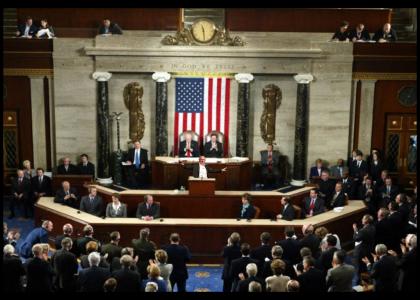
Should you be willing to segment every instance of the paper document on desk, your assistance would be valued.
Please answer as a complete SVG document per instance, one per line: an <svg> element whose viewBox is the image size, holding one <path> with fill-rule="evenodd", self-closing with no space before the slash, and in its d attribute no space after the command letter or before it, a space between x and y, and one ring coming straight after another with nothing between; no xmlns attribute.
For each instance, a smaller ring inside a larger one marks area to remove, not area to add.
<svg viewBox="0 0 420 300"><path fill-rule="evenodd" d="M242 162L250 160L247 158L249 157L233 157L229 159L231 162Z"/></svg>

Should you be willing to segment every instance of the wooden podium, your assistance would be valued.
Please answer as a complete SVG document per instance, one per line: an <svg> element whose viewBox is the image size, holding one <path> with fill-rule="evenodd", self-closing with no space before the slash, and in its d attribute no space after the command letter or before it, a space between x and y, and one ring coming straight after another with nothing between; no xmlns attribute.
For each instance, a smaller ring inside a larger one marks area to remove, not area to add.
<svg viewBox="0 0 420 300"><path fill-rule="evenodd" d="M192 176L191 175L188 179L188 185L189 195L200 196L207 196L214 195L215 193L215 189L216 179L214 178L196 178Z"/></svg>

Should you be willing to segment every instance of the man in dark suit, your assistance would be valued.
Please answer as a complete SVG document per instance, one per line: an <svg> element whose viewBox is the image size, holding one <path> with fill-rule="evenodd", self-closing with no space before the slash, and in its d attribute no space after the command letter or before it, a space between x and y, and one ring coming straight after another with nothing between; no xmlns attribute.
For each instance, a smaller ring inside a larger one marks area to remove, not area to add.
<svg viewBox="0 0 420 300"><path fill-rule="evenodd" d="M339 250L334 253L332 264L332 268L328 269L326 280L326 284L329 292L352 292L353 290L352 285L352 281L355 274L355 270L354 266L345 263L346 253L344 250Z"/></svg>
<svg viewBox="0 0 420 300"><path fill-rule="evenodd" d="M335 188L335 192L332 196L330 203L330 208L332 209L336 207L343 207L346 203L346 196L342 189L342 184L340 181L336 183Z"/></svg>
<svg viewBox="0 0 420 300"><path fill-rule="evenodd" d="M2 277L3 292L22 292L23 288L21 279L26 273L21 260L17 254L15 254L15 249L11 244L6 244L3 249L4 254L3 259L3 279Z"/></svg>
<svg viewBox="0 0 420 300"><path fill-rule="evenodd" d="M76 292L77 288L77 283L75 275L78 270L78 264L77 259L74 253L70 252L73 246L73 242L71 238L66 237L62 240L61 244L62 248L58 250L52 255L51 262L53 268L55 272L55 285L57 290L63 292Z"/></svg>
<svg viewBox="0 0 420 300"><path fill-rule="evenodd" d="M315 267L315 258L308 256L303 259L303 273L298 275L297 280L300 285L300 292L312 293L316 293L325 292L326 290L325 278L323 272Z"/></svg>
<svg viewBox="0 0 420 300"><path fill-rule="evenodd" d="M60 250L62 246L61 243L64 238L66 238L66 237L71 239L73 243L72 242L72 247L70 251L75 254L77 254L76 246L76 242L72 235L73 233L73 228L72 224L68 223L63 225L63 235L60 235L55 238L55 248L56 250Z"/></svg>
<svg viewBox="0 0 420 300"><path fill-rule="evenodd" d="M372 265L367 257L363 257L363 261L366 265L372 279L374 279L375 285L375 292L397 292L397 280L398 270L396 257L387 254L388 248L383 244L378 244L375 248L375 255L373 255L374 263Z"/></svg>
<svg viewBox="0 0 420 300"><path fill-rule="evenodd" d="M140 141L134 141L134 148L129 149L127 156L126 163L128 166L128 179L129 185L133 188L139 188L143 187L147 185L149 168L148 157L148 151L142 148Z"/></svg>
<svg viewBox="0 0 420 300"><path fill-rule="evenodd" d="M60 203L74 208L78 208L78 199L79 197L76 189L70 186L70 183L67 181L63 181L62 184L62 188L59 189L56 193L54 200L55 203Z"/></svg>
<svg viewBox="0 0 420 300"><path fill-rule="evenodd" d="M242 203L239 214L238 218L241 219L251 219L255 217L256 210L255 209L251 202L252 199L250 194L246 193L241 198Z"/></svg>
<svg viewBox="0 0 420 300"><path fill-rule="evenodd" d="M349 35L349 40L353 42L366 42L371 40L369 33L365 28L364 24L360 23L359 23L355 29L350 30Z"/></svg>
<svg viewBox="0 0 420 300"><path fill-rule="evenodd" d="M317 197L317 190L315 189L311 189L310 192L310 196L305 198L304 205L303 217L305 218L313 216L324 212L325 210L324 203L323 199Z"/></svg>
<svg viewBox="0 0 420 300"><path fill-rule="evenodd" d="M52 194L51 178L47 176L44 175L44 170L41 168L37 168L36 173L37 171L37 176L32 178L31 181L31 185L33 194L35 201L35 202L41 197L47 196L51 196Z"/></svg>
<svg viewBox="0 0 420 300"><path fill-rule="evenodd" d="M129 255L123 255L120 260L122 267L121 269L113 272L111 276L117 280L117 287L115 292L141 292L140 287L141 280L140 275L137 271L134 271L130 269L134 262L133 258Z"/></svg>
<svg viewBox="0 0 420 300"><path fill-rule="evenodd" d="M97 195L97 191L96 187L92 186L90 187L89 188L89 195L82 197L82 198L80 202L80 210L90 214L95 215L99 217L103 216L103 201L101 197L102 196Z"/></svg>
<svg viewBox="0 0 420 300"><path fill-rule="evenodd" d="M321 177L322 171L326 170L328 169L323 166L323 162L322 159L317 159L316 161L316 165L312 167L311 166L309 177L309 178L311 181L313 177Z"/></svg>
<svg viewBox="0 0 420 300"><path fill-rule="evenodd" d="M344 160L340 158L340 159L337 160L337 164L333 166L330 168L331 176L335 178L336 179L341 179L344 175L347 170L348 172L348 167L344 165Z"/></svg>
<svg viewBox="0 0 420 300"><path fill-rule="evenodd" d="M277 244L281 246L283 250L283 252L282 259L290 261L293 265L298 263L299 261L300 256L299 251L300 250L299 243L296 239L296 237L294 227L290 226L286 226L284 233L285 233L285 239L278 242Z"/></svg>
<svg viewBox="0 0 420 300"><path fill-rule="evenodd" d="M113 231L110 235L110 243L106 244L101 247L101 254L103 255L107 255L107 259L108 263L112 262L114 257L116 257L120 258L121 256L122 246L121 248L118 244L120 240L120 233L117 231Z"/></svg>
<svg viewBox="0 0 420 300"><path fill-rule="evenodd" d="M160 218L160 205L156 203L154 203L153 196L148 194L144 196L144 201L143 203L139 203L137 208L136 215L137 218L145 220L152 220Z"/></svg>
<svg viewBox="0 0 420 300"><path fill-rule="evenodd" d="M197 163L190 165L185 165L185 162L182 161L181 164L184 168L193 170L193 177L198 178L208 178L208 174L211 173L217 173L224 172L228 169L226 167L222 169L215 169L211 168L205 164L206 158L205 156L200 156L199 161L198 165Z"/></svg>
<svg viewBox="0 0 420 300"><path fill-rule="evenodd" d="M178 157L199 157L200 153L197 141L192 140L192 135L190 132L186 132L184 135L185 140L181 142L180 141Z"/></svg>
<svg viewBox="0 0 420 300"><path fill-rule="evenodd" d="M204 150L204 155L205 157L209 157L222 158L223 156L223 144L217 141L217 134L211 134L211 138L209 142L205 143Z"/></svg>
<svg viewBox="0 0 420 300"><path fill-rule="evenodd" d="M293 206L290 202L290 197L282 197L281 201L282 207L282 209L281 214L277 215L277 218L289 221L292 221L295 217L295 211Z"/></svg>
<svg viewBox="0 0 420 300"><path fill-rule="evenodd" d="M223 285L223 292L229 292L231 291L233 279L229 277L229 274L231 263L233 260L241 257L240 236L236 231L229 236L227 245L224 247L222 255L224 259L224 264L222 273Z"/></svg>
<svg viewBox="0 0 420 300"><path fill-rule="evenodd" d="M355 200L358 195L358 191L355 190L355 186L352 179L349 176L349 171L347 170L348 171L344 171L343 176L341 179L343 190L349 197L350 200Z"/></svg>
<svg viewBox="0 0 420 300"><path fill-rule="evenodd" d="M17 170L17 177L12 179L12 187L11 189L13 197L10 202L10 209L11 213L9 218L15 218L15 206L23 204L24 210L24 215L27 219L31 213L32 215L33 206L30 193L31 189L31 185L29 180L24 175L23 170Z"/></svg>
<svg viewBox="0 0 420 300"><path fill-rule="evenodd" d="M326 206L329 207L331 206L331 202L335 187L336 180L330 179L329 176L329 171L325 170L321 172L321 179L318 184L319 186L319 190L318 196L322 199L323 199Z"/></svg>
<svg viewBox="0 0 420 300"><path fill-rule="evenodd" d="M90 268L82 269L79 273L78 282L81 292L103 292L103 286L106 280L110 277L110 273L108 269L103 268L99 267L100 259L100 254L97 252L91 252L88 257Z"/></svg>
<svg viewBox="0 0 420 300"><path fill-rule="evenodd" d="M173 290L176 284L178 292L186 292L186 281L188 278L188 273L186 263L190 261L191 257L190 252L186 246L180 244L180 237L178 233L172 233L170 236L170 244L162 248L167 252L168 256L168 263L173 265L173 270L170 276L170 281Z"/></svg>
<svg viewBox="0 0 420 300"><path fill-rule="evenodd" d="M16 36L19 37L33 38L36 34L38 32L38 28L34 25L33 26L33 21L32 17L27 16L25 23L23 24L18 25L17 29Z"/></svg>
<svg viewBox="0 0 420 300"><path fill-rule="evenodd" d="M40 243L48 243L48 236L49 232L51 232L53 228L53 224L50 220L45 220L44 222L43 220L41 227L34 228L26 237L23 243L21 244L19 253L21 257L26 258L28 258L32 256L32 249L33 245Z"/></svg>
<svg viewBox="0 0 420 300"><path fill-rule="evenodd" d="M84 175L91 175L94 179L95 175L95 168L94 164L89 161L88 160L88 156L87 154L83 154L80 156L81 162L78 164L79 174Z"/></svg>
<svg viewBox="0 0 420 300"><path fill-rule="evenodd" d="M119 25L115 23L110 23L112 22L108 19L104 19L102 24L99 29L99 34L118 34L123 35L122 30L119 26Z"/></svg>
<svg viewBox="0 0 420 300"><path fill-rule="evenodd" d="M368 167L366 161L362 160L363 153L361 151L357 151L356 161L352 161L349 171L350 171L350 175L359 186L361 182L362 182L363 178L368 171Z"/></svg>
<svg viewBox="0 0 420 300"><path fill-rule="evenodd" d="M258 270L262 270L263 265L266 258L271 260L272 259L271 252L271 248L272 248L270 244L271 234L268 232L262 232L260 236L261 246L260 246L255 249L251 250L250 255L251 259L256 259L258 262L257 267L258 265Z"/></svg>
<svg viewBox="0 0 420 300"><path fill-rule="evenodd" d="M39 244L35 244L31 250L31 253L33 253L33 258L28 259L25 263L26 270L27 276L27 280L26 293L53 292L53 278L54 272L51 265L48 261L48 254L43 251L43 247Z"/></svg>
<svg viewBox="0 0 420 300"><path fill-rule="evenodd" d="M335 32L332 38L330 39L333 41L349 41L348 33L347 29L348 29L349 24L347 21L343 21L340 26L339 30Z"/></svg>
<svg viewBox="0 0 420 300"><path fill-rule="evenodd" d="M416 292L418 288L417 273L418 275L417 260L417 236L414 234L408 234L405 239L405 245L401 244L402 255L400 259L397 260L397 266L399 267L402 274L402 279L400 283L399 281L398 291L409 292ZM397 256L397 252L390 250L389 253L394 256Z"/></svg>
<svg viewBox="0 0 420 300"><path fill-rule="evenodd" d="M394 201L399 191L398 192L398 187L392 184L392 179L388 176L385 180L385 185L379 188L378 193L379 199L379 203L380 207L386 207L390 203L388 202Z"/></svg>
<svg viewBox="0 0 420 300"><path fill-rule="evenodd" d="M356 268L357 275L366 271L365 267L366 267L362 260L366 256L370 256L370 253L373 252L375 240L375 228L373 224L373 217L370 215L364 215L362 219L362 223L363 227L359 230L356 223L353 224L353 228L354 232L353 239L355 241L356 245L354 249L353 256L354 260L353 264Z"/></svg>
<svg viewBox="0 0 420 300"><path fill-rule="evenodd" d="M63 164L59 165L57 168L57 174L62 175L78 175L79 173L79 169L73 163L72 165L69 157L65 157L63 160Z"/></svg>
<svg viewBox="0 0 420 300"><path fill-rule="evenodd" d="M154 242L149 240L150 230L149 228L142 228L139 233L139 239L132 239L132 243L134 250L134 256L138 256L137 267L140 274L142 280L148 278L147 266L149 265L149 260L155 258L154 254L157 247Z"/></svg>
<svg viewBox="0 0 420 300"><path fill-rule="evenodd" d="M257 260L250 258L250 245L247 243L242 243L241 248L241 252L242 256L239 258L232 260L229 272L229 277L231 278L232 282L232 290L230 291L236 291L238 283L240 279L238 276L241 273L245 274L246 270L246 266L250 263L258 264Z"/></svg>
<svg viewBox="0 0 420 300"><path fill-rule="evenodd" d="M78 257L82 255L87 255L86 246L90 241L95 241L98 245L98 249L102 248L101 247L101 244L97 239L93 238L94 231L92 226L90 225L85 225L83 229L83 236L76 239L76 256Z"/></svg>
<svg viewBox="0 0 420 300"><path fill-rule="evenodd" d="M324 277L324 279L327 274L328 270L332 267L332 263L334 252L338 250L336 247L337 243L337 238L333 235L332 234L327 236L326 243L327 241L327 246L325 250L323 251L322 252L316 263L317 268L323 271Z"/></svg>
<svg viewBox="0 0 420 300"><path fill-rule="evenodd" d="M279 186L281 182L279 165L280 153L279 151L275 150L273 150L273 146L274 145L270 144L267 146L267 150L260 151L261 157L261 175L263 179L263 183L266 185L268 181L269 178L274 178L276 186Z"/></svg>
<svg viewBox="0 0 420 300"><path fill-rule="evenodd" d="M392 243L392 239L390 239L390 233L392 232L391 223L390 223L388 218L389 212L388 210L384 208L380 208L377 213L377 220L374 225L375 225L375 245L380 244L384 244L389 248L391 247Z"/></svg>
<svg viewBox="0 0 420 300"><path fill-rule="evenodd" d="M254 263L249 263L246 267L246 273L247 277L246 278L244 274L239 274L240 280L237 285L236 293L237 292L248 292L249 286L250 283L254 281L259 283L260 284L262 288L262 292L266 291L265 290L265 283L261 278L257 277L258 269L257 265Z"/></svg>
<svg viewBox="0 0 420 300"><path fill-rule="evenodd" d="M374 35L373 40L380 43L389 42L395 42L398 40L396 32L392 27L391 29L391 24L389 23L385 23L382 29L379 29Z"/></svg>
<svg viewBox="0 0 420 300"><path fill-rule="evenodd" d="M303 225L302 228L303 238L299 240L299 248L301 249L305 247L309 248L311 251L313 257L318 257L317 252L318 254L320 243L321 242L317 235L314 234L314 226L311 224L308 225Z"/></svg>
<svg viewBox="0 0 420 300"><path fill-rule="evenodd" d="M400 211L398 211L399 206L398 205L395 201L393 201L388 204L389 213L388 220L390 224L390 231L388 232L389 240L389 245L391 249L395 251L399 254L401 253L400 245L400 241L401 239L404 235L404 229L405 225L403 221L403 217Z"/></svg>
<svg viewBox="0 0 420 300"><path fill-rule="evenodd" d="M364 181L360 187L359 185L358 192L358 198L356 198L364 201L364 202L367 206L370 214L374 214L377 210L378 206L375 188L374 187L372 183L372 179L370 177L366 177Z"/></svg>

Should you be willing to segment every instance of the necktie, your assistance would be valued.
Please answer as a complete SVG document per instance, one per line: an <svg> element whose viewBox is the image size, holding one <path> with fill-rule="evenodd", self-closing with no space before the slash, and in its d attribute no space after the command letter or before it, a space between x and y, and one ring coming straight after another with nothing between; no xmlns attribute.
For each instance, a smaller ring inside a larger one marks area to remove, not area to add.
<svg viewBox="0 0 420 300"><path fill-rule="evenodd" d="M390 186L387 186L387 194L390 194Z"/></svg>
<svg viewBox="0 0 420 300"><path fill-rule="evenodd" d="M315 204L315 199L313 198L312 197L309 209L311 213L314 208Z"/></svg>
<svg viewBox="0 0 420 300"><path fill-rule="evenodd" d="M187 157L191 157L192 156L191 153L190 147L190 143L188 142L186 147L187 149L186 157L187 155Z"/></svg>
<svg viewBox="0 0 420 300"><path fill-rule="evenodd" d="M359 160L357 163L358 168L360 168L360 166L361 162Z"/></svg>
<svg viewBox="0 0 420 300"><path fill-rule="evenodd" d="M149 204L147 204L147 210L151 209L150 208Z"/></svg>
<svg viewBox="0 0 420 300"><path fill-rule="evenodd" d="M340 176L341 178L343 174L342 173L342 167L339 167L340 172Z"/></svg>
<svg viewBox="0 0 420 300"><path fill-rule="evenodd" d="M68 166L65 166L66 173L68 170Z"/></svg>
<svg viewBox="0 0 420 300"><path fill-rule="evenodd" d="M40 175L39 180L39 184L42 184L42 177Z"/></svg>
<svg viewBox="0 0 420 300"><path fill-rule="evenodd" d="M136 150L135 164L137 169L139 168L140 164L140 157L139 150Z"/></svg>

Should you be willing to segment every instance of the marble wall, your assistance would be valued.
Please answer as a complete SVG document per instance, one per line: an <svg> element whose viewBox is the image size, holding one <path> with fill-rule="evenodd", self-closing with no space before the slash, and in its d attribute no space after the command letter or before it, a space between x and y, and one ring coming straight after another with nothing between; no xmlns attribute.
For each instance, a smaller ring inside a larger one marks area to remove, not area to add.
<svg viewBox="0 0 420 300"><path fill-rule="evenodd" d="M145 32L134 35L117 37L113 40L99 37L92 39L61 38L54 41L54 68L55 138L57 159L69 154L73 160L81 153L86 152L96 164L96 82L90 77L94 71L112 72L112 76L108 83L110 111L123 112L121 119L121 147L126 150L128 138L128 111L123 102L123 89L129 82L138 81L144 90L143 99L143 111L145 116L146 128L142 142L143 147L150 150L150 155L154 154L154 122L156 85L152 78L153 71L168 71L173 75L168 82L168 117L169 153L173 145L175 94L175 78L178 72L197 73L252 73L255 79L251 82L250 125L250 152L254 160L260 160L259 151L265 148L260 132L259 125L262 109L262 90L266 84L277 84L282 91L282 104L277 111L276 126L276 148L289 157L289 161L293 164L295 113L297 84L292 75L299 73L311 73L315 79L310 85L310 108L308 158L308 168L312 165L316 158L320 157L333 165L338 158L346 158L349 145L352 60L352 44L327 43L330 34L293 33L243 33L249 43L243 48L219 47L164 47L159 43L165 32ZM236 142L236 125L238 84L232 77L230 108L230 153L235 156ZM112 150L116 150L116 124L112 124Z"/></svg>

